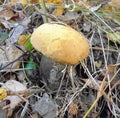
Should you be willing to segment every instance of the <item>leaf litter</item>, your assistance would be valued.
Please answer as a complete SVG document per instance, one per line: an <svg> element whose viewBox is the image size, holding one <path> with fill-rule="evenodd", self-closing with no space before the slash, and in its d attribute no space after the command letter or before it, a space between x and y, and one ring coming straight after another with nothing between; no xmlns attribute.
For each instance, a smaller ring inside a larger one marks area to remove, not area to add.
<svg viewBox="0 0 120 118"><path fill-rule="evenodd" d="M79 1L65 1L64 3L60 0L49 0L43 4L43 1L33 0L28 1L24 0L19 1L11 0L11 3L1 3L0 16L0 81L1 87L7 83L12 83L13 88L11 91L7 86L7 97L2 93L6 93L1 91L0 98L2 97L3 100L1 100L0 117L3 113L3 118L9 117L12 118L19 118L19 116L25 118L67 118L86 118L87 116L92 118L97 117L101 118L106 117L112 118L113 117L119 117L120 111L120 104L119 100L120 92L119 93L120 84L119 80L120 76L120 42L119 35L120 29L119 14L120 10L119 5L120 0L115 0L105 1L101 0L95 1L96 0L87 1L89 0ZM73 73L74 82L76 89L73 93L72 87L69 76L69 66L62 65L54 62L48 58L43 56L41 53L34 50L30 43L30 37L34 30L36 28L47 21L46 18L50 22L56 22L71 26L71 27L84 34L88 40L90 44L90 53L88 58L82 63L74 66ZM19 83L23 86L20 91L15 91L15 93L10 94L10 98L7 102L8 93L14 91L17 86L20 90ZM20 101L15 104L14 107L10 107L16 100L12 99L15 95ZM107 116L103 115L107 113ZM5 116L5 111L7 111Z"/></svg>

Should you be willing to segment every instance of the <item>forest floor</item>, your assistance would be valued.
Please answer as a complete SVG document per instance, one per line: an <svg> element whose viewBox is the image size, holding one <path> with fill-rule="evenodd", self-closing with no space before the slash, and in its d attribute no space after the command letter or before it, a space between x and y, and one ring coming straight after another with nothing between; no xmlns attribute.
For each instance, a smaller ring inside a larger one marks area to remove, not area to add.
<svg viewBox="0 0 120 118"><path fill-rule="evenodd" d="M1 84L0 93L0 118L120 118L120 0L73 0L46 0L48 1L40 0L0 0L0 86ZM31 36L34 30L35 29L46 22L60 24L64 24L69 26L81 33L85 36L89 43L90 49L89 56L82 62L76 65L74 65L72 71L70 65L66 65L57 63L43 55L42 53L35 50L30 41ZM73 80L73 83L70 82L71 76ZM73 90L73 84L74 83L75 90Z"/></svg>

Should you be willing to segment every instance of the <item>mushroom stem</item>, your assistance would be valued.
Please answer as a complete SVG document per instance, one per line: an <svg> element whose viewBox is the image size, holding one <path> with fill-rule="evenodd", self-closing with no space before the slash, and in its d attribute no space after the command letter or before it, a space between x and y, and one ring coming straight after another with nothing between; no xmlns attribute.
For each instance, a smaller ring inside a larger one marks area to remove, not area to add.
<svg viewBox="0 0 120 118"><path fill-rule="evenodd" d="M73 88L73 92L76 92L76 88L74 83L73 72L73 66L70 66L69 74L71 83Z"/></svg>

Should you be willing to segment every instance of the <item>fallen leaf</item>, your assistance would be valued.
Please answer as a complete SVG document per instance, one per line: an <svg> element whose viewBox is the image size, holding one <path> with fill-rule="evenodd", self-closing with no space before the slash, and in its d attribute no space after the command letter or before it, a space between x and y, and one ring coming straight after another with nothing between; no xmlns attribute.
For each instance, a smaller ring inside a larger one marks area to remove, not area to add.
<svg viewBox="0 0 120 118"><path fill-rule="evenodd" d="M40 118L37 113L36 114L32 114L26 118Z"/></svg>
<svg viewBox="0 0 120 118"><path fill-rule="evenodd" d="M30 3L38 3L40 1L38 0L30 0Z"/></svg>
<svg viewBox="0 0 120 118"><path fill-rule="evenodd" d="M35 103L35 107L34 110L38 112L40 115L41 116L43 116L45 118L56 118L57 114L57 110L58 110L57 106L52 99L50 99L48 95L45 93L41 99Z"/></svg>
<svg viewBox="0 0 120 118"><path fill-rule="evenodd" d="M57 16L61 16L63 14L64 10L63 5L63 1L61 0L48 0L44 3L46 3L46 6L56 9L54 10L53 10L52 14L56 15ZM41 0L40 1L41 3Z"/></svg>
<svg viewBox="0 0 120 118"><path fill-rule="evenodd" d="M26 28L27 30L27 27L31 20L29 19L32 17L29 17L25 19L20 23L22 24L17 24L17 26L13 29L12 34L9 39L10 42L13 43L17 42L20 36L24 31Z"/></svg>
<svg viewBox="0 0 120 118"><path fill-rule="evenodd" d="M27 3L27 0L11 0L11 2L16 4L17 3L21 3L24 7Z"/></svg>
<svg viewBox="0 0 120 118"><path fill-rule="evenodd" d="M61 16L63 14L64 10L63 8L56 8L53 12L52 14L56 16Z"/></svg>
<svg viewBox="0 0 120 118"><path fill-rule="evenodd" d="M120 0L111 0L110 3L110 4L114 10L120 10Z"/></svg>
<svg viewBox="0 0 120 118"><path fill-rule="evenodd" d="M31 34L27 34L25 35L21 35L19 38L18 43L19 45L23 45L26 49L27 50L32 50L33 48L32 43L31 45L30 38Z"/></svg>
<svg viewBox="0 0 120 118"><path fill-rule="evenodd" d="M9 39L11 43L13 43L17 42L20 36L23 32L25 29L25 27L21 25L18 25L17 28L16 26L14 30L13 28L13 32L10 38Z"/></svg>
<svg viewBox="0 0 120 118"><path fill-rule="evenodd" d="M0 101L7 97L7 92L6 88L0 88Z"/></svg>
<svg viewBox="0 0 120 118"><path fill-rule="evenodd" d="M57 1L52 2L58 5L56 7L55 9L52 13L53 15L58 16L62 16L62 15L64 12L63 3L59 0ZM49 3L48 2L48 4L49 4Z"/></svg>
<svg viewBox="0 0 120 118"><path fill-rule="evenodd" d="M108 68L108 72L110 72L114 70L117 66L115 65L109 65Z"/></svg>
<svg viewBox="0 0 120 118"><path fill-rule="evenodd" d="M10 30L10 29L14 27L14 23L11 22L11 23L8 21L4 20L0 20L1 23L5 28Z"/></svg>
<svg viewBox="0 0 120 118"><path fill-rule="evenodd" d="M103 7L102 8L101 10L103 14L104 15L108 18L112 18L111 19L116 21L119 22L120 22L120 0L110 0L110 2L108 2L108 4Z"/></svg>
<svg viewBox="0 0 120 118"><path fill-rule="evenodd" d="M77 104L76 104L73 102L72 102L69 107L69 111L68 112L72 115L77 115L78 111L78 107Z"/></svg>
<svg viewBox="0 0 120 118"><path fill-rule="evenodd" d="M16 13L11 9L7 9L5 10L0 11L0 18L4 20L9 20L14 17L19 15L18 14L16 11Z"/></svg>
<svg viewBox="0 0 120 118"><path fill-rule="evenodd" d="M2 0L0 0L0 6L2 4Z"/></svg>
<svg viewBox="0 0 120 118"><path fill-rule="evenodd" d="M9 91L16 92L16 93L20 91L23 91L27 89L26 86L15 80L8 80L2 87L2 88L6 88L8 92ZM16 95L12 95L14 96L8 96L3 100L9 100L10 102L10 109L14 109L23 99L22 99L18 96Z"/></svg>
<svg viewBox="0 0 120 118"><path fill-rule="evenodd" d="M60 4L64 2L61 0L47 0L46 4L47 3L56 4Z"/></svg>
<svg viewBox="0 0 120 118"><path fill-rule="evenodd" d="M1 68L8 69L15 69L19 68L20 64L20 59L17 60L15 59L19 58L23 53L20 49L16 48L13 44L7 44L9 45L3 46L3 50L0 51L0 57L1 61L0 59ZM5 67L6 65L10 64L9 66ZM15 61L13 60L16 60L14 63L10 63L12 62Z"/></svg>

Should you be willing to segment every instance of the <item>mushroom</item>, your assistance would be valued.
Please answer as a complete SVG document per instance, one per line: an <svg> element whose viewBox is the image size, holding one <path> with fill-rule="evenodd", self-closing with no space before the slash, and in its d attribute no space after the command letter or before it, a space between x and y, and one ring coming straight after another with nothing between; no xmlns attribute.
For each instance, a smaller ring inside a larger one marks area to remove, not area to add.
<svg viewBox="0 0 120 118"><path fill-rule="evenodd" d="M71 65L72 68L72 65L76 65L77 64L83 60L88 56L89 52L89 44L86 38L79 32L78 32L70 27L66 25L55 23L46 23L40 26L36 29L34 31L31 37L31 43L35 49L39 51L44 55L50 58L56 62L63 64ZM74 87L73 83L72 81L72 84Z"/></svg>

